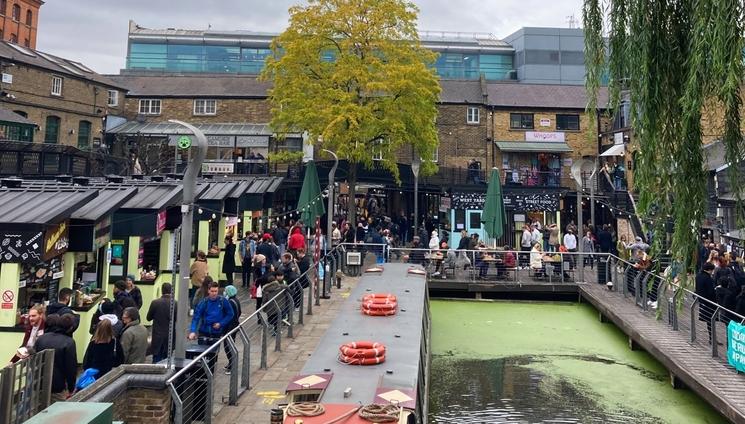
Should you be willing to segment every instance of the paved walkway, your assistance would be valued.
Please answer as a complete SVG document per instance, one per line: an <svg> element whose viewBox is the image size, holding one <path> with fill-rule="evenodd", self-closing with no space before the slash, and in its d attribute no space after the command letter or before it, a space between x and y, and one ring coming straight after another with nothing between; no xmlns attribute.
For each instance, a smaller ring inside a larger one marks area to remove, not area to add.
<svg viewBox="0 0 745 424"><path fill-rule="evenodd" d="M294 339L282 339L282 352L269 351L267 370L252 369L250 378L251 389L242 395L235 406L222 405L215 401L216 416L212 419L215 424L257 423L264 424L269 422L270 410L285 400L284 391L290 379L299 373L325 333L354 286L357 284L358 278L344 277L341 289L333 289L331 299L321 299L321 306L314 306L312 315L305 315L305 324L296 326ZM223 393L227 394L227 382L221 383L220 378L216 384L215 391L216 399ZM252 313L254 308L249 308L248 314Z"/></svg>
<svg viewBox="0 0 745 424"><path fill-rule="evenodd" d="M581 296L588 301L606 318L610 320L629 336L637 346L640 346L664 365L671 373L671 378L679 380L709 403L733 423L745 423L745 376L734 371L722 357L721 351L726 351L726 344L720 347L720 357L712 357L711 349L706 341L708 337L703 323L695 329L698 342L690 343L690 328L686 329L684 325L691 321L690 315L680 316L680 330L674 331L667 321L665 314L658 321L653 310L645 311L635 305L633 294L628 298L615 291L608 290L605 285L593 284L579 284ZM722 324L720 338L725 337ZM685 305L680 311L683 313L689 308ZM662 293L658 300L665 302ZM658 305L663 308L664 303Z"/></svg>

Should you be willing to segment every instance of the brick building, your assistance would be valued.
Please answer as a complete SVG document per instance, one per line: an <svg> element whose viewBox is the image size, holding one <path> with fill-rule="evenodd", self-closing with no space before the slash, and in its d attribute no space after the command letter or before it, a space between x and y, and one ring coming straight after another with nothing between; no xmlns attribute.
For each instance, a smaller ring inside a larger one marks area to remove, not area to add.
<svg viewBox="0 0 745 424"><path fill-rule="evenodd" d="M0 0L0 40L6 41L24 46L32 49L36 49L39 11L44 2L40 0Z"/></svg>
<svg viewBox="0 0 745 424"><path fill-rule="evenodd" d="M6 42L0 42L0 67L2 71L2 79L0 83L0 108L15 112L36 124L35 133L32 137L33 141L77 147L84 150L99 146L103 139L105 117L109 115L120 115L123 110L124 88L113 81L94 72L83 64Z"/></svg>

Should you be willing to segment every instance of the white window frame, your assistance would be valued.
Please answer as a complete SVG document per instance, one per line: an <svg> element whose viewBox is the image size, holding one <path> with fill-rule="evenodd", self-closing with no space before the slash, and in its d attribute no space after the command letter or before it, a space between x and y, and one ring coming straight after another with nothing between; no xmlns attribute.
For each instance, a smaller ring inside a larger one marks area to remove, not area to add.
<svg viewBox="0 0 745 424"><path fill-rule="evenodd" d="M479 124L480 122L480 111L478 107L471 107L470 105L467 109L467 114L466 123L469 124Z"/></svg>
<svg viewBox="0 0 745 424"><path fill-rule="evenodd" d="M162 104L160 99L140 99L138 104L138 108L139 114L146 115L160 115L162 108Z"/></svg>
<svg viewBox="0 0 745 424"><path fill-rule="evenodd" d="M63 78L58 76L52 76L52 79L51 94L55 96L62 96L63 88Z"/></svg>
<svg viewBox="0 0 745 424"><path fill-rule="evenodd" d="M193 115L216 115L217 103L215 99L195 99L193 105Z"/></svg>
<svg viewBox="0 0 745 424"><path fill-rule="evenodd" d="M116 90L108 90L107 105L110 106L119 106L118 97L119 92Z"/></svg>
<svg viewBox="0 0 745 424"><path fill-rule="evenodd" d="M381 140L377 140L379 141L375 141L373 146L372 147L372 160L375 161L380 161L384 160L383 153L383 149L386 148L385 142Z"/></svg>

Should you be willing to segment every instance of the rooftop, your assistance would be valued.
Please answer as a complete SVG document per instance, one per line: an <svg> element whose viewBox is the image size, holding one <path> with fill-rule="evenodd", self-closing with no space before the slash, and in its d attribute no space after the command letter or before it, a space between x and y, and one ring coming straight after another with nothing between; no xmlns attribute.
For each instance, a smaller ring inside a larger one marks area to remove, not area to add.
<svg viewBox="0 0 745 424"><path fill-rule="evenodd" d="M75 78L91 81L114 88L124 88L111 79L95 72L83 64L75 61L63 58L14 44L0 41L0 59L14 63L19 63Z"/></svg>
<svg viewBox="0 0 745 424"><path fill-rule="evenodd" d="M489 105L499 107L547 108L570 109L585 109L589 100L585 87L581 85L558 85L514 83L489 83L487 87ZM608 100L607 88L601 86L597 101L598 107L602 109L606 107Z"/></svg>
<svg viewBox="0 0 745 424"><path fill-rule="evenodd" d="M11 224L38 224L42 225L55 224L69 218L73 212L82 207L95 198L97 194L95 190L80 190L74 189L64 190L42 189L15 189L1 188L0 194L0 223Z"/></svg>
<svg viewBox="0 0 745 424"><path fill-rule="evenodd" d="M271 87L271 83L258 81L257 76L243 75L203 74L171 75L108 75L110 79L121 86L127 87L129 97L147 96L152 97L188 97L247 98L267 98L267 90Z"/></svg>

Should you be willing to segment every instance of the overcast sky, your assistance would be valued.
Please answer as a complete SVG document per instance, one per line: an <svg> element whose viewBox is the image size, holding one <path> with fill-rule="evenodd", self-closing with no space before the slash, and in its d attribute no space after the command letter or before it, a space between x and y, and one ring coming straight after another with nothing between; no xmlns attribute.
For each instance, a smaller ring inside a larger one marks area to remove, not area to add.
<svg viewBox="0 0 745 424"><path fill-rule="evenodd" d="M130 18L143 27L160 29L164 28L207 29L210 24L213 29L281 32L287 24L288 8L302 0L47 0L41 8L37 49L66 58L80 61L100 73L117 73L125 65L128 25ZM501 38L524 26L542 26L569 27L568 17L572 15L581 20L581 0L430 0L414 0L420 9L419 29L471 32L489 32Z"/></svg>

